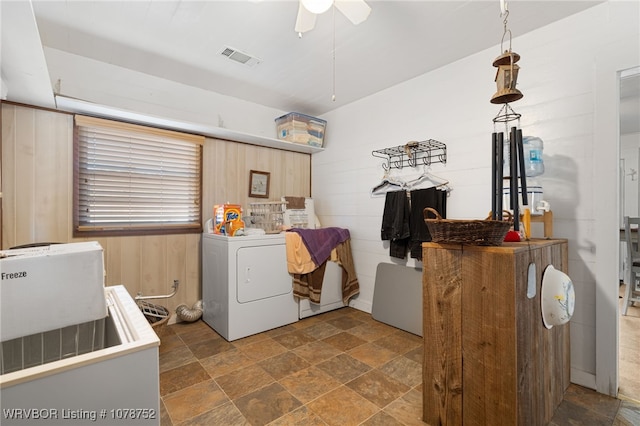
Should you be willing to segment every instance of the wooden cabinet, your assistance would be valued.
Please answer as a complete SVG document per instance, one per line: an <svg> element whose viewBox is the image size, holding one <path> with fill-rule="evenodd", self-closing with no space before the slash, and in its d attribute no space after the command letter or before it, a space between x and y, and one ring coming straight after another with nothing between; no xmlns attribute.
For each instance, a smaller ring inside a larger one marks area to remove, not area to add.
<svg viewBox="0 0 640 426"><path fill-rule="evenodd" d="M484 247L453 244L423 243L423 325L424 347L423 378L423 420L431 425L545 425L550 421L569 384L570 368L569 324L546 329L541 318L540 298L543 270L551 263L557 269L567 272L568 260L566 240L533 240L529 242L507 243L497 247ZM530 262L535 264L535 297L527 297L528 270Z"/></svg>

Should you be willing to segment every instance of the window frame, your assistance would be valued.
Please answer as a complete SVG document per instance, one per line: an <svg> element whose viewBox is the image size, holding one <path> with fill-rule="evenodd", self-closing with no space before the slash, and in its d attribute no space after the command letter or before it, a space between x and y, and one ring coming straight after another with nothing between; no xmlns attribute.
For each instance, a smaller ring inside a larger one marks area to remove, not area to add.
<svg viewBox="0 0 640 426"><path fill-rule="evenodd" d="M73 237L147 236L151 235L189 234L202 232L202 208L203 152L204 136L191 134L126 122L87 116L75 115L73 126L73 192ZM198 193L196 202L198 206L197 222L178 224L162 224L110 226L80 224L80 145L81 144L79 126L91 127L92 123L98 126L112 127L121 130L126 130L134 132L140 132L144 134L176 136L180 139L190 141L199 146L197 170L198 176L197 189Z"/></svg>

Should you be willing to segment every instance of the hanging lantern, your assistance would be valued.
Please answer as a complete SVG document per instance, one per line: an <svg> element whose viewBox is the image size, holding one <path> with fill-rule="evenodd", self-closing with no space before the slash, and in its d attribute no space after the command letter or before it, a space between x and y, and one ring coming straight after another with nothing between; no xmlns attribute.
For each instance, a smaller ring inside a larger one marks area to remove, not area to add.
<svg viewBox="0 0 640 426"><path fill-rule="evenodd" d="M511 50L511 32L507 25L509 12L506 0L500 0L501 12L501 16L504 16L503 24L504 30L500 46L500 51L504 52L494 60L493 66L498 68L495 79L497 87L497 91L492 97L490 102L496 104L507 104L521 99L523 95L516 87L519 68L517 64L521 56ZM508 49L503 50L503 46L506 36L508 36L509 45Z"/></svg>
<svg viewBox="0 0 640 426"><path fill-rule="evenodd" d="M494 60L493 65L498 68L496 74L495 80L497 87L497 91L492 97L490 102L496 104L501 104L510 103L521 99L524 95L516 88L519 66L515 63L521 58L518 54L509 50Z"/></svg>

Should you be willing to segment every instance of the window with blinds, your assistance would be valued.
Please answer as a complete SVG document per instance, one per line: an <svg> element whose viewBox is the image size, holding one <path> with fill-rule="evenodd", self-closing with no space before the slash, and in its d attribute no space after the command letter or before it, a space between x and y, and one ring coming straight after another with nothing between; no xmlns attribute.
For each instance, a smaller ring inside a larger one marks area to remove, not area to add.
<svg viewBox="0 0 640 426"><path fill-rule="evenodd" d="M74 146L75 163L74 176L74 236L107 235L135 235L201 232L201 156L204 137L160 129L78 115L75 119Z"/></svg>

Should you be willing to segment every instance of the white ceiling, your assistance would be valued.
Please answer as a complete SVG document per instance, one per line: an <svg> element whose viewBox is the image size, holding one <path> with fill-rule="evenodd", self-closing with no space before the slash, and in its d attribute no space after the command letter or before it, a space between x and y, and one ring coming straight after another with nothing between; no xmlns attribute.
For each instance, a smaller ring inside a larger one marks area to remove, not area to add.
<svg viewBox="0 0 640 426"><path fill-rule="evenodd" d="M482 50L499 44L503 34L499 0L450 1L367 1L372 10L368 19L356 27L338 11L330 11L318 16L315 28L300 39L293 29L298 7L297 0L172 1L32 1L32 23L27 22L28 1L2 2L2 80L8 91L6 99L29 103L29 96L37 98L37 94L25 95L26 87L32 88L35 71L46 67L45 47L58 50L282 110L319 115ZM602 2L573 0L553 1L510 0L508 4L510 29L516 37ZM218 53L227 46L260 58L261 63L253 68L227 59ZM57 81L56 69L43 69L49 81L46 96L52 97L52 82ZM64 80L59 91L64 94Z"/></svg>

